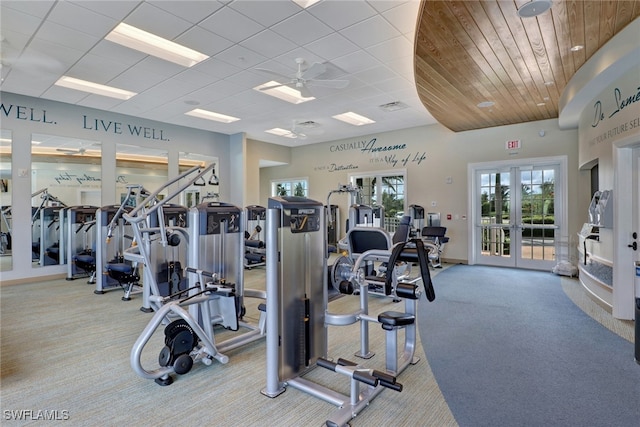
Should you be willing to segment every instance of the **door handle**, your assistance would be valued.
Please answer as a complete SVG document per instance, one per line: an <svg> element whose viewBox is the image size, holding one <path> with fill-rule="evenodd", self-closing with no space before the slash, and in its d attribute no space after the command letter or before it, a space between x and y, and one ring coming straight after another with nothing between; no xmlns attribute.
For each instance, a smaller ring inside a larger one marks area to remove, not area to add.
<svg viewBox="0 0 640 427"><path fill-rule="evenodd" d="M631 243L633 244L629 244L628 247L632 248L635 252L637 250L638 246L637 242L635 241L633 242Z"/></svg>

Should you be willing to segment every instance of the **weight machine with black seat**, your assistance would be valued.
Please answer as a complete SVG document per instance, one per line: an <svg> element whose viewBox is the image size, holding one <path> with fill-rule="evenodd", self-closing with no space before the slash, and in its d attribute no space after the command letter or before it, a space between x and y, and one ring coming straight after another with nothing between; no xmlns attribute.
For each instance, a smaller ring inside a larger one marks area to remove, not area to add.
<svg viewBox="0 0 640 427"><path fill-rule="evenodd" d="M97 207L85 205L70 207L64 210L65 219L63 229L65 233L64 246L67 261L67 275L66 280L73 280L82 277L89 277L89 284L95 284L96 260L96 250L95 246L96 238L96 215Z"/></svg>
<svg viewBox="0 0 640 427"><path fill-rule="evenodd" d="M97 243L96 254L96 269L97 273L95 294L101 294L114 289L121 289L125 291L122 300L127 301L131 299L131 295L142 292L139 283L140 277L138 269L138 264L124 259L124 253L125 249L135 244L130 224L124 220L123 214L130 211L144 200L150 193L140 184L128 184L126 188L126 193L121 204L103 206L97 210L96 218L97 222L96 239Z"/></svg>
<svg viewBox="0 0 640 427"><path fill-rule="evenodd" d="M433 268L442 268L440 257L444 250L445 245L449 242L449 237L446 236L447 227L439 226L427 226L422 228L421 234L423 242L431 244L436 249L430 253L430 261Z"/></svg>
<svg viewBox="0 0 640 427"><path fill-rule="evenodd" d="M359 290L360 309L349 313L332 313L328 311L327 269L325 217L323 205L312 200L296 197L278 197L269 199L267 215L267 328L267 386L260 392L274 399L291 386L339 407L326 421L326 426L344 426L364 409L386 388L401 391L403 386L395 379L407 366L418 362L414 355L417 337L416 328L417 300L423 292L416 282L398 282L392 271L397 262L408 259L419 262L424 290L430 302L435 298L422 242L418 240L410 242L416 247L410 250L405 242L395 245L392 250L372 250L361 254L353 265L350 274L345 274L343 289L349 294L356 286ZM345 359L328 360L328 326L345 326L360 323L360 351L355 355L367 359L374 355L369 348L369 323L379 323L386 332L386 371L370 369ZM390 265L384 292L405 300L405 312L387 311L372 317L368 311L368 285L362 273L362 266L367 260L385 258ZM316 367L322 367L346 376L350 379L350 395L345 395L308 379L303 376ZM405 341L402 353L398 358L397 333L398 329L405 329Z"/></svg>
<svg viewBox="0 0 640 427"><path fill-rule="evenodd" d="M263 233L266 217L266 208L258 205L250 205L245 208L245 220L244 243L245 247L244 252L244 267L248 269L259 266L265 266L265 245L263 237Z"/></svg>

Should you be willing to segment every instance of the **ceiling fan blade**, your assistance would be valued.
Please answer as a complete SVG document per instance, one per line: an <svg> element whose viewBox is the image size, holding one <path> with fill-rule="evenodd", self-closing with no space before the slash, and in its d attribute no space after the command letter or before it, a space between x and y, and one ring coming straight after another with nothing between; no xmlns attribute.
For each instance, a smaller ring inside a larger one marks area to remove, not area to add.
<svg viewBox="0 0 640 427"><path fill-rule="evenodd" d="M291 80L291 76L289 76L270 70L262 68L255 68L255 70L274 76L287 81Z"/></svg>
<svg viewBox="0 0 640 427"><path fill-rule="evenodd" d="M306 70L302 73L302 77L300 78L307 80L314 79L314 78L323 74L327 71L327 68L325 64L319 63L314 63Z"/></svg>
<svg viewBox="0 0 640 427"><path fill-rule="evenodd" d="M57 148L56 151L67 153L78 153L81 152L77 149L58 148Z"/></svg>
<svg viewBox="0 0 640 427"><path fill-rule="evenodd" d="M309 98L313 97L313 95L306 86L306 85L301 86L303 87L294 87L295 90L298 90L303 98Z"/></svg>
<svg viewBox="0 0 640 427"><path fill-rule="evenodd" d="M320 80L315 79L306 82L310 86L318 86L331 88L340 89L346 88L349 84L349 80Z"/></svg>

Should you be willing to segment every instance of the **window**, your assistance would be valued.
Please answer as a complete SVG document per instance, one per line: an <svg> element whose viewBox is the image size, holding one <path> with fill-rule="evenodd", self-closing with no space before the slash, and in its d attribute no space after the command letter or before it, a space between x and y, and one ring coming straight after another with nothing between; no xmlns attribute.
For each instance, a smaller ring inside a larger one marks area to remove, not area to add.
<svg viewBox="0 0 640 427"><path fill-rule="evenodd" d="M384 213L383 227L389 231L393 232L405 211L405 178L404 173L398 173L396 170L391 172L379 172L369 175L351 175L351 182L356 185L361 189L361 200L356 202L371 206L382 206Z"/></svg>
<svg viewBox="0 0 640 427"><path fill-rule="evenodd" d="M291 196L308 197L308 178L297 178L293 179L279 181L273 181L272 184L272 191L271 189L272 196Z"/></svg>

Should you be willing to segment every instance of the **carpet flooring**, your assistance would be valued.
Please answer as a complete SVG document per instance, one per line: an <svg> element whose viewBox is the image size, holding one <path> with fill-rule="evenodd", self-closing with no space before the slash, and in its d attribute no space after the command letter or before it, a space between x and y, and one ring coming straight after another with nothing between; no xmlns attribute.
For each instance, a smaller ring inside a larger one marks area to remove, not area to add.
<svg viewBox="0 0 640 427"><path fill-rule="evenodd" d="M601 325L572 302L562 288L561 278L550 273L491 267L458 265L441 272L434 280L437 298L434 303L421 302L419 324L422 343L435 378L457 422L461 427L494 426L600 426L632 427L640 425L640 367L633 360L633 344Z"/></svg>

